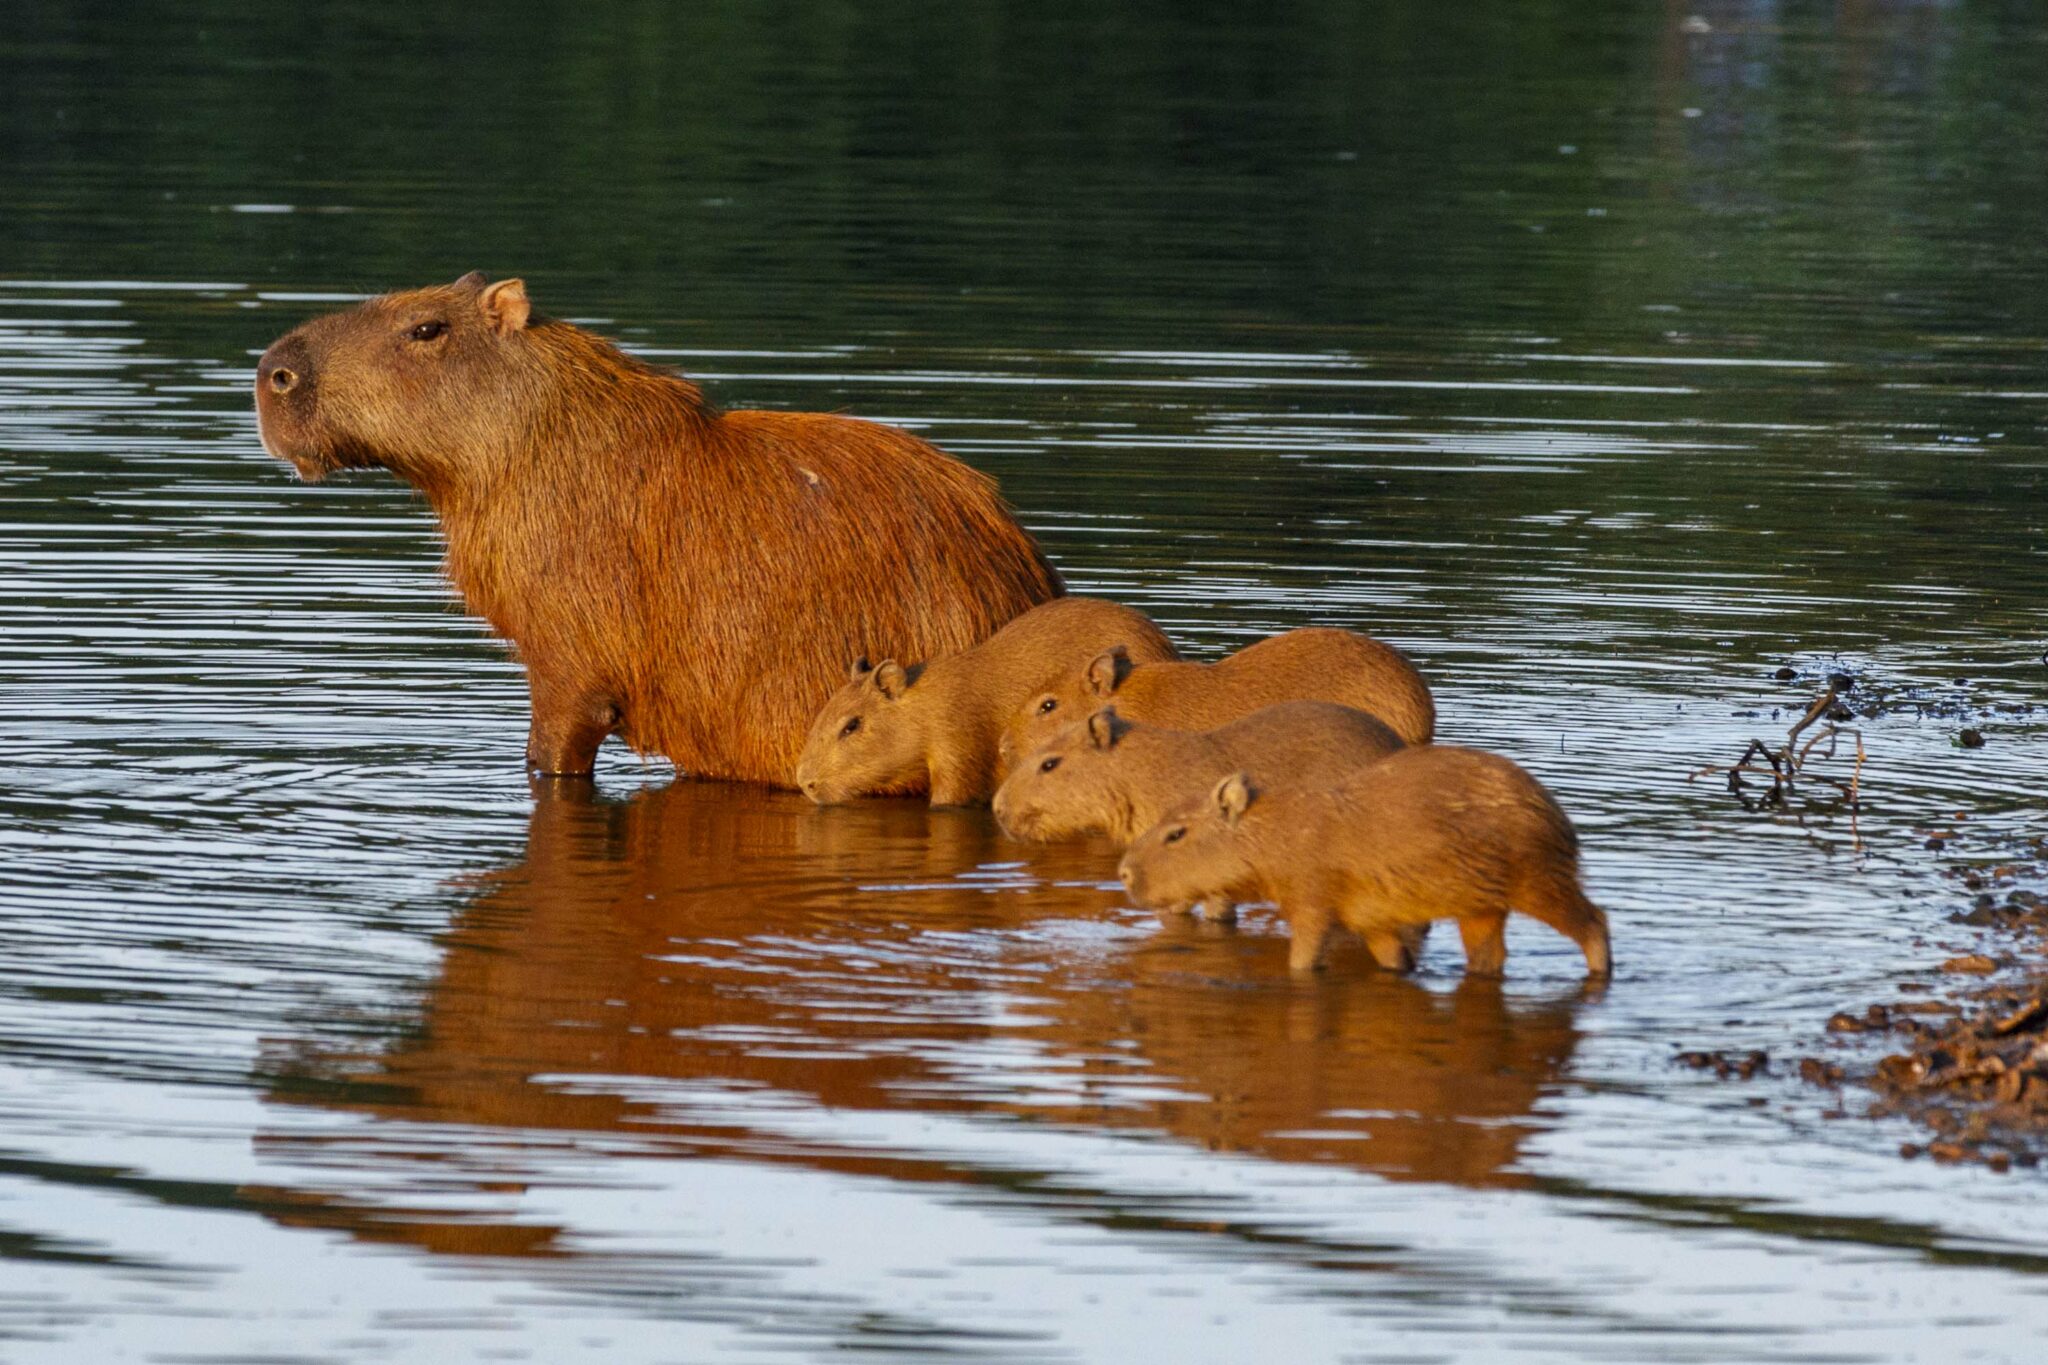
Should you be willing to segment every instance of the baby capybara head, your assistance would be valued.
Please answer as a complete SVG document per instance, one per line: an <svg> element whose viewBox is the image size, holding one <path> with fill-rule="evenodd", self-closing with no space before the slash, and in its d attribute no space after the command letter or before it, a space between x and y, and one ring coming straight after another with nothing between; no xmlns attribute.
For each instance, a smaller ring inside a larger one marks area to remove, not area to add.
<svg viewBox="0 0 2048 1365"><path fill-rule="evenodd" d="M1258 792L1247 773L1237 772L1221 780L1211 792L1177 806L1131 844L1119 866L1119 877L1134 901L1143 906L1160 907L1190 904L1235 893L1249 886L1254 872L1241 834L1243 817L1258 799Z"/></svg>
<svg viewBox="0 0 2048 1365"><path fill-rule="evenodd" d="M1109 702L1133 666L1127 647L1119 643L1105 650L1080 669L1060 679L1050 690L1034 695L1008 723L999 745L1006 770L1050 739L1053 733Z"/></svg>
<svg viewBox="0 0 2048 1365"><path fill-rule="evenodd" d="M863 659L852 666L848 681L831 697L813 722L798 762L796 774L798 787L818 804L833 804L864 795L902 794L918 790L927 773L927 748L915 701L907 701L920 673L889 659L872 667Z"/></svg>
<svg viewBox="0 0 2048 1365"><path fill-rule="evenodd" d="M1114 708L1104 707L1081 722L1058 727L1047 740L1015 764L993 799L993 813L1005 832L1015 838L1048 841L1099 831L1128 839L1131 813L1128 787L1117 771L1117 745L1131 727L1116 716Z"/></svg>
<svg viewBox="0 0 2048 1365"><path fill-rule="evenodd" d="M254 389L262 441L271 455L288 462L310 483L337 469L381 467L430 482L440 462L475 457L508 444L490 437L511 423L523 432L530 423L533 396L526 330L536 323L523 284L518 278L491 283L474 271L451 284L385 295L304 324L273 343L259 361Z"/></svg>

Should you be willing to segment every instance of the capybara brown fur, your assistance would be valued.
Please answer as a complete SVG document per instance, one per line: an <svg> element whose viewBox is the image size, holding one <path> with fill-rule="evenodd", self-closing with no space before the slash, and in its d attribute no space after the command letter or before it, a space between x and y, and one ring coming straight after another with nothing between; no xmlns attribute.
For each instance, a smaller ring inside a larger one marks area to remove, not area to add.
<svg viewBox="0 0 2048 1365"><path fill-rule="evenodd" d="M835 415L718 410L683 376L639 361L593 333L534 313L522 282L469 275L453 284L382 296L296 328L266 350L256 372L257 407L264 446L312 482L341 469L383 468L418 487L436 513L447 542L446 570L469 608L512 644L527 672L533 712L527 759L537 772L585 775L609 733L694 775L790 784L809 723L855 657L928 658L969 648L1025 609L1060 595L1060 579L984 476L900 429Z"/></svg>
<svg viewBox="0 0 2048 1365"><path fill-rule="evenodd" d="M1283 702L1204 733L1125 720L1116 707L1101 708L1082 722L1068 724L1018 762L995 795L994 812L1006 834L1043 842L1096 832L1126 846L1176 804L1208 790L1233 771L1246 771L1261 788L1329 785L1405 746L1389 727L1374 715L1333 702Z"/></svg>
<svg viewBox="0 0 2048 1365"><path fill-rule="evenodd" d="M959 653L908 664L889 659L877 664L855 663L849 679L817 713L797 766L798 787L821 805L864 796L928 793L933 805L963 805L987 802L999 780L999 746L1005 723L1029 698L1110 646L1147 661L1177 658L1172 642L1142 612L1100 599L1067 596L1024 612L981 643Z"/></svg>
<svg viewBox="0 0 2048 1365"><path fill-rule="evenodd" d="M1011 720L1004 738L1005 760L1012 762L1045 741L1053 730L1112 701L1123 718L1188 731L1212 730L1279 702L1309 700L1347 705L1379 717L1407 745L1428 744L1434 735L1435 710L1430 690L1418 671L1397 649L1367 636L1336 628L1302 628L1260 640L1215 663L1148 663L1110 649L1033 698Z"/></svg>
<svg viewBox="0 0 2048 1365"><path fill-rule="evenodd" d="M1222 896L1275 902L1291 927L1290 964L1298 973L1315 969L1336 923L1360 935L1378 962L1399 970L1413 965L1400 931L1443 918L1458 920L1470 973L1498 975L1506 959L1504 928L1511 909L1547 924L1581 946L1589 972L1603 977L1611 970L1607 918L1580 888L1577 836L1567 816L1537 780L1504 757L1447 745L1406 748L1362 768L1335 787L1263 791L1241 772L1225 777L1212 791L1179 806L1130 845L1119 870L1126 888L1142 904L1169 905Z"/></svg>

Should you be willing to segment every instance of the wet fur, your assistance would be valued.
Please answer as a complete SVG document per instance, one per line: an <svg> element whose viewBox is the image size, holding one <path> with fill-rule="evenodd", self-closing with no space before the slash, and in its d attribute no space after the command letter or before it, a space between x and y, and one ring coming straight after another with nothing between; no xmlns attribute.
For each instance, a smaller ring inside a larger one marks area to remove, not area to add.
<svg viewBox="0 0 2048 1365"><path fill-rule="evenodd" d="M1323 701L1354 707L1380 718L1407 744L1425 744L1434 737L1435 710L1430 691L1418 671L1398 650L1370 637L1336 628L1302 628L1260 640L1213 664L1120 662L1100 658L1066 676L1045 694L1058 704L1050 718L1038 714L1043 697L1034 698L1012 718L1005 737L1006 752L1019 755L1042 744L1058 726L1105 704L1114 704L1123 718L1186 731L1209 731L1283 701Z"/></svg>
<svg viewBox="0 0 2048 1365"><path fill-rule="evenodd" d="M1026 611L971 649L890 671L893 660L858 669L824 706L813 723L797 768L799 786L822 805L866 795L926 793L936 806L987 802L999 777L998 747L1004 723L1023 703L1066 672L1115 644L1148 661L1177 658L1172 642L1141 612L1101 599L1066 597ZM844 726L856 718L861 727L849 736Z"/></svg>
<svg viewBox="0 0 2048 1365"><path fill-rule="evenodd" d="M1045 841L1098 832L1125 846L1179 803L1208 792L1223 776L1245 770L1262 789L1329 785L1403 747L1402 742L1377 716L1331 702L1283 702L1204 733L1124 720L1117 708L1105 708L1085 721L1068 724L1017 763L995 797L995 814L1011 837ZM1053 772L1042 771L1048 758L1060 760Z"/></svg>
<svg viewBox="0 0 2048 1365"><path fill-rule="evenodd" d="M529 675L534 715L528 762L541 771L585 774L607 733L700 776L791 784L808 724L857 656L923 658L965 650L1029 607L1061 594L1060 579L984 476L904 431L840 415L716 410L686 378L633 359L605 340L563 322L534 318L500 333L491 327L481 279L384 297L297 329L265 356L303 357L313 378L292 402L257 389L266 445L313 480L336 468L383 466L421 489L447 535L447 571L467 606L513 643ZM403 330L418 317L448 318L454 326L438 358L413 354Z"/></svg>
<svg viewBox="0 0 2048 1365"><path fill-rule="evenodd" d="M1313 970L1336 923L1357 932L1384 966L1405 966L1401 931L1445 917L1458 920L1472 974L1496 974L1505 964L1505 918L1512 909L1549 925L1580 945L1593 975L1611 970L1605 913L1586 898L1580 885L1577 838L1568 818L1536 780L1505 758L1468 749L1431 746L1401 750L1330 789L1262 791L1250 784L1232 816L1232 778L1175 810L1130 847L1121 869L1126 885L1142 904L1168 905L1217 896L1276 902L1291 926L1291 963L1297 971Z"/></svg>

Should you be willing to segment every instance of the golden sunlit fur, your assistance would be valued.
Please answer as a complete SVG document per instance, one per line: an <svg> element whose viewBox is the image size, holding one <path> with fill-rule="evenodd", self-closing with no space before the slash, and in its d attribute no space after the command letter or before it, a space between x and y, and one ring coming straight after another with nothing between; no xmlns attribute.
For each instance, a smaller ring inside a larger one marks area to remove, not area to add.
<svg viewBox="0 0 2048 1365"><path fill-rule="evenodd" d="M1143 613L1100 599L1067 597L1035 607L967 651L904 666L894 660L856 665L848 682L823 706L814 722L797 767L798 786L822 805L866 795L928 793L934 806L986 802L998 782L998 745L1004 723L1029 698L1104 649L1117 645L1139 659L1170 660L1177 657L1170 641Z"/></svg>
<svg viewBox="0 0 2048 1365"><path fill-rule="evenodd" d="M1123 718L1189 731L1211 730L1281 701L1327 701L1367 711L1386 723L1406 744L1426 744L1433 738L1435 711L1427 684L1400 651L1367 636L1335 628L1303 628L1263 639L1216 663L1149 663L1107 651L1031 700L1010 719L1002 744L1006 763L1043 743L1056 728L1111 702Z"/></svg>
<svg viewBox="0 0 2048 1365"><path fill-rule="evenodd" d="M715 410L686 378L641 362L579 327L533 315L519 280L489 286L476 274L454 284L382 297L295 329L265 353L255 386L265 446L313 481L338 468L384 467L417 486L432 505L447 539L447 571L468 606L514 645L528 673L534 714L527 759L537 771L588 774L599 742L611 733L696 775L791 784L808 723L857 657L929 658L971 647L1028 607L1061 594L1060 579L999 498L992 481L902 430L834 415Z"/></svg>
<svg viewBox="0 0 2048 1365"><path fill-rule="evenodd" d="M1159 820L1172 806L1207 791L1232 771L1247 770L1262 787L1328 785L1404 746L1380 719L1351 707L1321 702L1285 702L1207 732L1193 732L1124 720L1116 708L1102 708L1085 721L1067 725L1018 762L995 796L994 811L1006 834L1044 842L1098 832L1125 846Z"/></svg>
<svg viewBox="0 0 2048 1365"><path fill-rule="evenodd" d="M1318 965L1331 930L1338 923L1358 933L1381 964L1404 969L1410 962L1401 931L1445 917L1458 920L1471 974L1499 974L1505 962L1505 918L1512 909L1551 926L1581 946L1590 973L1603 976L1611 970L1607 919L1580 888L1577 838L1568 817L1536 779L1505 758L1469 749L1429 745L1397 751L1330 788L1262 791L1241 773L1227 777L1211 792L1178 806L1131 845L1119 872L1139 903L1163 906L1222 896L1276 902L1291 926L1290 966L1305 973Z"/></svg>

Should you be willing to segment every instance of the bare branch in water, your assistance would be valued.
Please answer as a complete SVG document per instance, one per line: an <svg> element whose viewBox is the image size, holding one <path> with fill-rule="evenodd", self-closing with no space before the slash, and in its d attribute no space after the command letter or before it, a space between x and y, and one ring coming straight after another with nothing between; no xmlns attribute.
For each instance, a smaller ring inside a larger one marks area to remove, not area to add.
<svg viewBox="0 0 2048 1365"><path fill-rule="evenodd" d="M1788 730L1784 742L1775 749L1761 740L1752 738L1734 764L1706 766L1688 775L1688 780L1726 773L1728 789L1749 809L1786 808L1801 782L1818 783L1831 788L1843 798L1851 815L1851 828L1860 849L1860 834L1856 830L1856 816L1860 806L1860 776L1867 757L1860 729L1827 722L1840 698L1832 683ZM1846 735L1855 742L1855 763L1848 781L1808 770L1809 759L1830 760L1836 756L1840 739ZM1769 783L1761 795L1753 795L1743 780L1745 775ZM1819 727L1801 743L1802 734L1818 723Z"/></svg>

